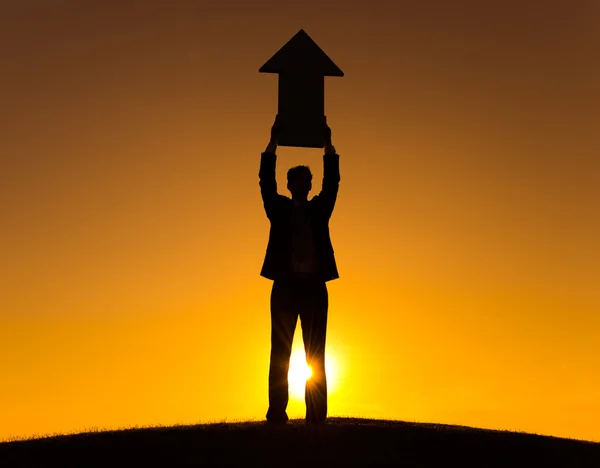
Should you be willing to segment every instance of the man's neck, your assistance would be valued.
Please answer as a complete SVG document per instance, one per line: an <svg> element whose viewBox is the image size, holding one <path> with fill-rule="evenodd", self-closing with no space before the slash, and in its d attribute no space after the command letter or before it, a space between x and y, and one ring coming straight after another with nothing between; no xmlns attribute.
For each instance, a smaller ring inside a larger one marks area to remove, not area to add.
<svg viewBox="0 0 600 468"><path fill-rule="evenodd" d="M307 198L296 198L292 197L292 201L297 205L307 204L308 200Z"/></svg>

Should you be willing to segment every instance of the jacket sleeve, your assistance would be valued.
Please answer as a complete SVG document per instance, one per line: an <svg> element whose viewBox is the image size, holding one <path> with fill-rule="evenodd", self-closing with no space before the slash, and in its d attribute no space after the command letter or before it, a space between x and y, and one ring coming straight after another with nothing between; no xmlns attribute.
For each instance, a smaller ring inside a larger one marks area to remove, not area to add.
<svg viewBox="0 0 600 468"><path fill-rule="evenodd" d="M276 171L276 154L269 152L262 152L259 174L259 183L264 206L267 217L271 219L275 214L279 196L277 192Z"/></svg>
<svg viewBox="0 0 600 468"><path fill-rule="evenodd" d="M322 189L319 195L320 204L324 213L328 219L333 211L335 204L339 187L340 178L339 165L339 155L335 153L333 154L326 154L323 156L324 170Z"/></svg>

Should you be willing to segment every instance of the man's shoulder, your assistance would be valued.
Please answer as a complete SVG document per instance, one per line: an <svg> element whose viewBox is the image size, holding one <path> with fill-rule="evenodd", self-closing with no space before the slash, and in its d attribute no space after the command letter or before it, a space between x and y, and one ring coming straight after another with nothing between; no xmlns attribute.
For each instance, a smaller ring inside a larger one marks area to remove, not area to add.
<svg viewBox="0 0 600 468"><path fill-rule="evenodd" d="M279 206L283 208L287 209L287 207L291 207L293 204L292 199L287 196L278 193L277 197L277 201Z"/></svg>

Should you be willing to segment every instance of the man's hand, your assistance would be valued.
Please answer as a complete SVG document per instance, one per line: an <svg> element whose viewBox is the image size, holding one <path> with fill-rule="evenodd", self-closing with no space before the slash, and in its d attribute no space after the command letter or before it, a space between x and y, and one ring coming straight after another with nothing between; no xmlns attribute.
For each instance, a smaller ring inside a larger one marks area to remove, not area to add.
<svg viewBox="0 0 600 468"><path fill-rule="evenodd" d="M268 152L275 153L277 147L280 134L281 130L281 120L279 114L277 114L273 125L271 129L271 138L266 150Z"/></svg>
<svg viewBox="0 0 600 468"><path fill-rule="evenodd" d="M325 145L324 147L325 151L325 154L335 154L336 152L335 148L333 147L332 142L331 130L329 126L327 124L326 117L325 115L324 120Z"/></svg>

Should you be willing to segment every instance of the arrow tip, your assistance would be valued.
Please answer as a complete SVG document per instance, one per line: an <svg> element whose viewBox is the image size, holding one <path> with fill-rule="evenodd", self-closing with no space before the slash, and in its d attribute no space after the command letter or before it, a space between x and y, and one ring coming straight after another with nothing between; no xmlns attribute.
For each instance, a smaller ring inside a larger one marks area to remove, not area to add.
<svg viewBox="0 0 600 468"><path fill-rule="evenodd" d="M302 28L294 36L259 69L259 72L268 73L304 72L317 73L324 76L344 76L342 71L309 36Z"/></svg>

